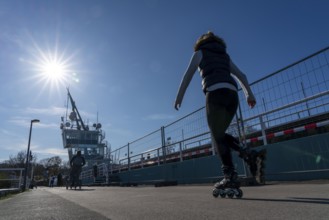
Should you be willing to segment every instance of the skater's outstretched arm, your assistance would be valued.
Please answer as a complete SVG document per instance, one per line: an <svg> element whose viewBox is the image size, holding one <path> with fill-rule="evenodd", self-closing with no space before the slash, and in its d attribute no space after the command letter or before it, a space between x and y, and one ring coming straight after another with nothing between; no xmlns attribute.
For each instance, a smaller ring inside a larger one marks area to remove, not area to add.
<svg viewBox="0 0 329 220"><path fill-rule="evenodd" d="M202 52L200 51L196 51L193 55L190 62L188 67L181 82L177 95L176 100L174 106L177 111L180 107L186 90L188 86L202 59Z"/></svg>
<svg viewBox="0 0 329 220"><path fill-rule="evenodd" d="M255 106L256 102L256 100L252 91L249 85L246 75L236 66L232 60L230 60L230 70L232 74L232 75L239 83L243 90L247 100L249 106L252 108Z"/></svg>

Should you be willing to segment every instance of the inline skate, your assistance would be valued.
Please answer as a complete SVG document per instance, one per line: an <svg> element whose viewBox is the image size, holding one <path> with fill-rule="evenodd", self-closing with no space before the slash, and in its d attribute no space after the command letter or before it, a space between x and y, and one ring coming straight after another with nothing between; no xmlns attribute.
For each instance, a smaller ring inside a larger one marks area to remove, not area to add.
<svg viewBox="0 0 329 220"><path fill-rule="evenodd" d="M214 186L213 192L212 193L215 198L217 198L219 195L221 198L225 198L226 196L229 198L234 198L234 197L238 198L242 198L243 194L243 192L240 188L240 182L238 181L238 177L236 172L235 171L231 169L223 168L224 177L221 181L216 183Z"/></svg>

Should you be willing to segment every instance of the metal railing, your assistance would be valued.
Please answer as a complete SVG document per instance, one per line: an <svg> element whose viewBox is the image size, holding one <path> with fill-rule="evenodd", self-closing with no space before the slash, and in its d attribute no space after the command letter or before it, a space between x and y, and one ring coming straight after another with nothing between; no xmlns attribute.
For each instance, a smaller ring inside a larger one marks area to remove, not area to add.
<svg viewBox="0 0 329 220"><path fill-rule="evenodd" d="M22 176L24 168L0 168L0 189L3 188L21 188L23 179Z"/></svg>
<svg viewBox="0 0 329 220"><path fill-rule="evenodd" d="M236 117L229 128L228 132L246 142L248 137L253 134L260 133L263 144L267 144L267 131L274 128L280 129L284 129L286 124L291 124L308 118L308 123L315 122L317 116L329 113L329 46L305 58L250 84L258 102L254 109L250 110L248 105L246 104L243 92L239 90L240 103L239 110ZM208 150L206 155L215 153L206 119L205 108L203 107L182 118L167 125L124 146L110 152L110 157L112 162L108 165L110 172L117 172L154 165L159 165L167 162L171 160L180 161L184 160L184 154L189 151L192 156L191 150L196 149L196 152L203 153L203 147Z"/></svg>

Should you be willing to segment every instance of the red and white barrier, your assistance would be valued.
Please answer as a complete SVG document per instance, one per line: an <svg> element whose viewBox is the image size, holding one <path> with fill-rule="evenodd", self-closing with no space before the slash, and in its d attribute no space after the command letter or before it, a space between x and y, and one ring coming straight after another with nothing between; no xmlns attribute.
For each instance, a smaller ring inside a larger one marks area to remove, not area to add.
<svg viewBox="0 0 329 220"><path fill-rule="evenodd" d="M314 123L309 124L304 126L298 127L292 129L288 129L283 131L267 134L266 137L267 139L271 139L272 138L281 136L295 133L308 130L311 129L313 129L328 125L329 125L329 120L325 121ZM247 139L246 142L249 143L253 142L262 141L263 140L263 136L259 136L261 137L250 138L252 139Z"/></svg>

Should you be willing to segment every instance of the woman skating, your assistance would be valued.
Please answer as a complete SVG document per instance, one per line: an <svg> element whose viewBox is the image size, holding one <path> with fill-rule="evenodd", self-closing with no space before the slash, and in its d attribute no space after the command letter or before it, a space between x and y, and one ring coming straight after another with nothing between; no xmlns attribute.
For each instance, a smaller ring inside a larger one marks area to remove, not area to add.
<svg viewBox="0 0 329 220"><path fill-rule="evenodd" d="M214 186L219 187L237 184L237 175L232 160L231 149L239 151L241 157L248 157L247 153L245 153L233 137L225 133L237 111L238 103L238 82L243 90L248 104L252 109L256 103L255 98L250 88L247 78L232 61L226 51L226 44L222 39L210 31L200 37L197 41L194 47L194 52L189 65L184 75L180 85L174 106L177 111L180 108L185 92L196 70L199 69L202 80L202 88L206 98L206 112L209 129L216 143L219 156L222 162L222 170L225 178Z"/></svg>

